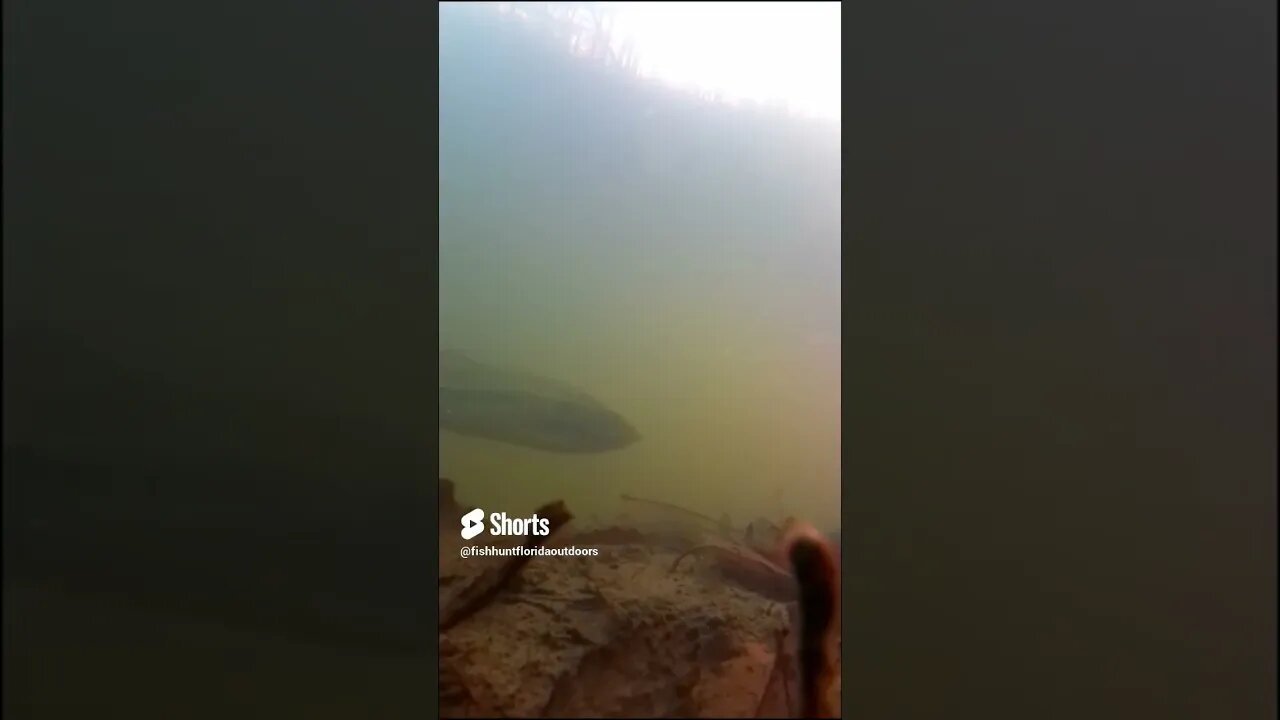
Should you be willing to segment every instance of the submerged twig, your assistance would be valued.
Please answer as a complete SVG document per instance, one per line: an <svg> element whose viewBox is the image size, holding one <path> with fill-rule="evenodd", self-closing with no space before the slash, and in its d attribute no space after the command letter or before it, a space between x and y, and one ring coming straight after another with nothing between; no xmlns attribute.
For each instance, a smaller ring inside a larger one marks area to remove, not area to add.
<svg viewBox="0 0 1280 720"><path fill-rule="evenodd" d="M675 572L683 559L691 555L714 552L724 556L729 556L759 568L763 571L787 575L787 570L778 566L767 558L754 551L739 548L717 543L709 543L693 547L681 554L673 562L669 572Z"/></svg>
<svg viewBox="0 0 1280 720"><path fill-rule="evenodd" d="M790 664L785 641L787 631L784 627L775 635L775 657L770 671L765 682L763 691L758 702L755 717L766 717L769 702L775 698L776 694L773 690L776 684L781 684L784 705L783 710L788 717L793 712L790 694Z"/></svg>
<svg viewBox="0 0 1280 720"><path fill-rule="evenodd" d="M767 558L754 551L734 546L713 543L698 546L686 551L674 560L669 572L675 572L685 557L710 551L715 553L720 561L717 567L722 576L751 591L778 601L789 601L795 597L795 583L790 573Z"/></svg>
<svg viewBox="0 0 1280 720"><path fill-rule="evenodd" d="M725 553L737 551L731 551L720 544L711 543L696 546L687 550L675 558L669 571L673 573L677 570L681 562L688 556L701 554L709 552Z"/></svg>
<svg viewBox="0 0 1280 720"><path fill-rule="evenodd" d="M500 566L487 572L457 597L451 609L441 617L439 632L445 632L489 604L533 556L531 553L522 553L509 558ZM549 532L545 535L528 535L523 547L530 550L545 544L554 533L573 518L563 501L555 501L538 509L536 513L549 521Z"/></svg>
<svg viewBox="0 0 1280 720"><path fill-rule="evenodd" d="M722 525L722 520L717 520L698 512L667 502L641 498L624 493L620 495L623 500L648 504L675 511L698 519L715 526L719 529Z"/></svg>
<svg viewBox="0 0 1280 720"><path fill-rule="evenodd" d="M790 691L790 687L791 667L790 658L786 651L785 639L787 638L786 631L778 634L777 645L777 649L779 661L781 669L780 679L782 684L784 703L787 712L791 712L792 702Z"/></svg>

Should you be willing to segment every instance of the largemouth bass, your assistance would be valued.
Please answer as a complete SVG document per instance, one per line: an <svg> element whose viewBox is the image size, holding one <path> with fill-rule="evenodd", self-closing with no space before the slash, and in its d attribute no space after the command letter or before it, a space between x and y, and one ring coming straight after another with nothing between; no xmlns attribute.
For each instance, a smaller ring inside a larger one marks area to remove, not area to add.
<svg viewBox="0 0 1280 720"><path fill-rule="evenodd" d="M599 453L624 448L640 439L639 433L623 418L583 391L541 377L482 364L454 350L442 350L440 354L439 403L439 421L441 430L557 453Z"/></svg>

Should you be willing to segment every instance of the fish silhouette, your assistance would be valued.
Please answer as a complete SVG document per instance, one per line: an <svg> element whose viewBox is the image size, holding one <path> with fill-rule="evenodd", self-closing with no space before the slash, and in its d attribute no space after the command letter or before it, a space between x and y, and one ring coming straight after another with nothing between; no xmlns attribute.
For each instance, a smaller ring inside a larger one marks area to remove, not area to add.
<svg viewBox="0 0 1280 720"><path fill-rule="evenodd" d="M454 350L440 350L439 421L441 430L550 452L576 454L598 453L621 449L639 440L641 436L624 418L583 391L539 376L480 363Z"/></svg>

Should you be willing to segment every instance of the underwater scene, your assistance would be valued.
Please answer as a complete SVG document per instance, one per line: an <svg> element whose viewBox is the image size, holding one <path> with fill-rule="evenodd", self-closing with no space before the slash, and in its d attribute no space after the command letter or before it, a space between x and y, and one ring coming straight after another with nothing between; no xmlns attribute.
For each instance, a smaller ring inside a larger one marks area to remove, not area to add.
<svg viewBox="0 0 1280 720"><path fill-rule="evenodd" d="M443 717L781 717L838 715L841 455L839 4L797 3L800 13L828 13L825 36L788 45L779 3L737 10L761 65L747 69L724 29L735 25L734 13L668 6L669 48L697 46L697 52L659 54L644 3L444 3L440 10L440 692ZM817 85L816 71L779 66L775 58L807 55L834 37L834 103L827 107L742 91L746 80L771 80L782 86ZM669 72L696 65L745 82L713 89Z"/></svg>

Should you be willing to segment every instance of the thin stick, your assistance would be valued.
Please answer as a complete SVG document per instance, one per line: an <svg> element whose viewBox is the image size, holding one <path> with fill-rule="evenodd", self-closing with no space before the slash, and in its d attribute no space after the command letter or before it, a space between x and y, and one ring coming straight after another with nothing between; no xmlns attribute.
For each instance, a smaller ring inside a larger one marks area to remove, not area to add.
<svg viewBox="0 0 1280 720"><path fill-rule="evenodd" d="M620 495L623 500L644 503L653 505L676 511L687 515L695 517L718 527L721 527L721 521L717 520L698 512L669 503L662 501L641 498L624 493Z"/></svg>
<svg viewBox="0 0 1280 720"><path fill-rule="evenodd" d="M790 664L787 657L785 644L786 630L782 629L775 635L775 657L756 710L755 717L764 717L768 701L772 699L776 693L771 692L777 683L781 683L784 705L783 712L789 717L792 712L792 703L790 695Z"/></svg>
<svg viewBox="0 0 1280 720"><path fill-rule="evenodd" d="M733 556L753 565L780 575L788 574L786 570L776 565L768 559L752 551L745 551L741 548L728 546L717 543L708 543L691 548L680 555L673 562L669 572L674 572L686 557L711 551Z"/></svg>

